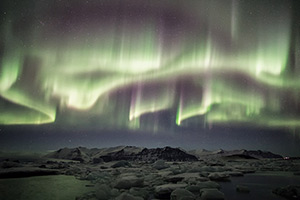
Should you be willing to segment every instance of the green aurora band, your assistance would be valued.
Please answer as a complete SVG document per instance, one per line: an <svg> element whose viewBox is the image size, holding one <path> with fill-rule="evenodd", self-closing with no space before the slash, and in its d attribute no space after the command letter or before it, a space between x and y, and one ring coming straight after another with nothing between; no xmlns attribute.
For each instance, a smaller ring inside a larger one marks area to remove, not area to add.
<svg viewBox="0 0 300 200"><path fill-rule="evenodd" d="M41 124L55 122L57 117L65 112L74 115L84 116L91 115L97 118L99 127L117 126L135 129L144 128L141 122L144 115L168 111L176 116L170 120L178 126L189 126L189 120L198 116L203 120L203 126L224 123L247 124L268 127L299 127L300 123L299 109L300 73L299 59L291 63L289 59L292 44L291 20L289 4L284 2L275 9L268 8L262 4L254 7L233 0L231 4L214 1L199 1L198 7L192 2L186 5L167 3L178 13L178 17L189 14L187 19L182 19L183 23L178 23L179 28L168 28L168 21L160 18L150 12L139 20L126 13L124 17L117 15L106 21L102 18L94 19L90 16L89 23L70 21L72 25L62 32L57 24L64 18L58 15L50 20L46 16L52 12L44 8L43 12L35 12L30 26L22 33L14 32L19 23L21 17L7 14L5 22L1 26L1 38L4 45L0 69L0 124ZM167 12L167 8L159 3L154 4L144 3L151 10L155 10L159 13ZM151 125L146 125L154 130L159 130L158 120L153 120ZM219 9L222 18L215 16L214 9L204 9L213 6ZM192 18L194 24L184 24ZM293 49L299 52L300 44ZM91 8L85 4L82 9ZM135 6L141 7L141 3ZM75 119L72 123L77 124Z"/></svg>

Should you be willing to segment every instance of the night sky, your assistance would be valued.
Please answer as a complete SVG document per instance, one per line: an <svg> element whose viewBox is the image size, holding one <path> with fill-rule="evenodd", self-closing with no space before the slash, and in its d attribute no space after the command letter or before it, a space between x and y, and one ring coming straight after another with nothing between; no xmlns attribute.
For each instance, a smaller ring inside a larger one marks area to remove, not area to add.
<svg viewBox="0 0 300 200"><path fill-rule="evenodd" d="M121 145L132 145L149 147L176 146L188 149L261 149L289 155L300 155L300 3L292 0L228 0L224 1L216 0L151 0L76 0L72 1L64 0L1 0L0 8L0 150L43 151L69 146L103 147Z"/></svg>

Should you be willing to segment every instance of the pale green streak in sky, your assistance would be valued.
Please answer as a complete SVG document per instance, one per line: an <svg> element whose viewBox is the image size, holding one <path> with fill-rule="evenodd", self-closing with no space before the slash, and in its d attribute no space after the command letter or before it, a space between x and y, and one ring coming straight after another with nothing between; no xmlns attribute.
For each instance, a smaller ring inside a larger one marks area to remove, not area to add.
<svg viewBox="0 0 300 200"><path fill-rule="evenodd" d="M150 91L154 89L150 87L151 88L143 87L142 85L138 85L136 95L135 95L131 98L131 102L129 119L130 121L135 119L146 113L155 112L168 109L172 107L175 96L175 88L174 83L170 83L172 84L167 84L161 85L164 87L157 88L157 85L155 89L157 91L154 91L156 92ZM153 95L148 95L151 94Z"/></svg>
<svg viewBox="0 0 300 200"><path fill-rule="evenodd" d="M4 24L4 30L0 30L2 32L3 38L2 38L4 45L5 50L3 54L3 56L1 60L0 75L0 94L5 91L9 89L16 81L20 72L21 68L23 64L23 57L24 53L22 48L17 45L16 42L12 36L12 29L11 25L7 23L8 24Z"/></svg>
<svg viewBox="0 0 300 200"><path fill-rule="evenodd" d="M18 77L20 70L21 67L23 63L23 59L21 53L17 52L17 49L16 52L11 55L5 55L2 61L2 66L0 69L0 95L3 91L4 92L10 88L16 81Z"/></svg>
<svg viewBox="0 0 300 200"><path fill-rule="evenodd" d="M250 90L247 91L243 88L239 88L234 85L231 85L225 81L215 80L210 80L210 84L204 86L204 90L202 100L194 103L190 103L185 106L181 106L179 109L179 113L177 113L177 124L180 125L182 121L189 118L194 116L208 114L213 106L223 105L221 104L229 105L227 113L221 113L219 118L219 120L223 119L225 120L233 113L237 106L240 110L239 115L235 115L236 120L245 117L241 115L259 115L261 110L265 105L262 95L254 91ZM208 122L213 122L212 118L208 118ZM219 112L222 112L221 108ZM241 109L243 107L243 112Z"/></svg>
<svg viewBox="0 0 300 200"><path fill-rule="evenodd" d="M0 121L1 124L41 124L54 122L56 117L56 106L52 105L38 99L30 96L23 92L17 89L12 89L1 94L3 98L8 100L12 103L19 106L21 111L21 109L26 111L24 112L20 112L19 109L11 109L7 110L7 108L3 108L3 105L1 106L3 110L1 114Z"/></svg>
<svg viewBox="0 0 300 200"><path fill-rule="evenodd" d="M14 112L6 112L1 118L0 123L9 124L36 123L36 124L54 122L56 117L56 107L67 109L75 109L90 112L100 99L117 90L121 90L127 87L133 88L139 84L147 85L157 82L163 82L149 95L144 87L138 88L137 94L130 99L131 104L128 115L128 126L139 127L140 123L139 118L144 114L173 108L177 98L179 103L177 110L176 124L180 125L183 120L187 120L192 117L206 115L207 122L212 123L216 122L247 121L253 123L252 117L260 115L263 109L281 110L277 108L271 109L269 105L276 103L267 102L268 98L253 88L246 90L224 80L219 80L219 74L240 73L254 80L256 84L276 90L289 89L295 91L300 89L300 80L295 76L286 73L290 44L290 19L284 16L284 23L275 18L274 24L269 24L263 20L257 22L259 26L255 26L256 21L249 25L250 34L243 35L243 18L236 5L232 5L232 14L227 22L223 20L219 22L210 13L202 14L210 24L205 36L188 35L184 38L178 38L180 45L173 45L179 49L167 49L163 45L168 36L162 34L154 20L150 20L140 27L125 27L118 29L113 26L101 29L101 34L96 31L89 36L76 32L69 35L66 40L55 38L56 41L46 42L42 39L42 31L32 30L32 38L36 40L33 47L24 47L16 42L9 34L5 34L5 50L0 69L0 91L1 96L12 103L33 111L36 115L32 114L27 118L23 117L14 119ZM40 95L38 101L24 91L16 90L14 86L21 75L25 57L35 57L39 62L37 74L39 82ZM186 96L181 92L179 97L175 96L175 86L177 80L181 80L182 75L194 78L198 76L197 86L202 95ZM281 120L267 120L267 126L274 126L278 121L280 125L285 126ZM293 119L286 123L287 126L296 125L297 119ZM220 25L228 28L220 33L215 29ZM223 43L223 35L231 37L231 42ZM10 27L6 27L6 33L12 32ZM277 103L274 107L280 107L280 103ZM258 30L250 30L260 26ZM171 81L173 85L166 84Z"/></svg>

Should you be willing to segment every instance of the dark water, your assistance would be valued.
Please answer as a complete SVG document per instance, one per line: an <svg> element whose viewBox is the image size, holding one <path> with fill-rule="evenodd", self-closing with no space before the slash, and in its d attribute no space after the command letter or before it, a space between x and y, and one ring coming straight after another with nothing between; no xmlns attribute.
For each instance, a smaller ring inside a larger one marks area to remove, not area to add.
<svg viewBox="0 0 300 200"><path fill-rule="evenodd" d="M87 181L81 181L76 179L73 176L58 175L54 176L42 176L22 178L0 179L0 200L73 200L77 197L93 189L85 187L85 185L90 183Z"/></svg>
<svg viewBox="0 0 300 200"><path fill-rule="evenodd" d="M222 187L221 190L224 193L227 200L251 200L255 199L260 200L281 200L286 199L272 193L272 190L278 187L283 187L289 185L300 185L300 176L293 176L293 174L289 172L265 172L263 173L247 174L243 177L235 177L231 178L231 182L226 182L220 183ZM242 193L236 192L236 185L242 185L246 186L250 189L250 193Z"/></svg>

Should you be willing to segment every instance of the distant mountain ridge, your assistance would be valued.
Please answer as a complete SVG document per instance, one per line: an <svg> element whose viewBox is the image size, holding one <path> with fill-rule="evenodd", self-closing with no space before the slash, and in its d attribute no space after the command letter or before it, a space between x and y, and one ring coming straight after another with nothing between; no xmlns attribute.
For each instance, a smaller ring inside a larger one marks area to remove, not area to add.
<svg viewBox="0 0 300 200"><path fill-rule="evenodd" d="M196 161L198 160L196 156L188 154L188 153L178 148L167 147L161 148L153 148L149 149L132 146L116 146L118 147L103 148L99 149L95 148L91 149L88 149L84 147L70 148L64 148L48 154L44 157L51 158L73 160L83 162L100 162L101 159L105 162L120 160L130 160L153 161L161 159L168 161Z"/></svg>
<svg viewBox="0 0 300 200"><path fill-rule="evenodd" d="M281 155L275 154L271 152L267 151L255 150L244 150L246 149L236 150L226 151L222 149L214 151L210 151L203 149L199 150L195 150L189 151L190 154L195 155L198 159L209 157L211 158L228 157L238 156L246 158L261 159L267 158L268 159L276 159L283 158Z"/></svg>
<svg viewBox="0 0 300 200"><path fill-rule="evenodd" d="M203 149L199 150L186 151L180 148L165 147L163 148L144 148L132 146L116 146L118 147L100 148L102 149L95 148L89 149L84 147L68 148L63 148L48 154L44 157L50 158L61 159L73 160L83 162L91 162L95 163L122 160L127 160L134 161L132 160L149 161L161 160L172 161L196 161L200 159L207 158L211 158L230 157L237 156L243 158L257 159L268 158L282 158L282 156L275 154L270 152L257 150L257 151L240 150L226 151L221 149L216 151L211 151Z"/></svg>
<svg viewBox="0 0 300 200"><path fill-rule="evenodd" d="M134 152L128 153L130 152L125 152L125 149L122 150L117 152L110 153L104 156L103 156L98 157L104 160L104 161L123 160L132 160L151 161L160 160L160 159L168 161L196 161L198 160L196 156L189 154L182 150L178 148L166 147L162 148L154 148L150 149L144 148L141 151L137 152L138 151Z"/></svg>

